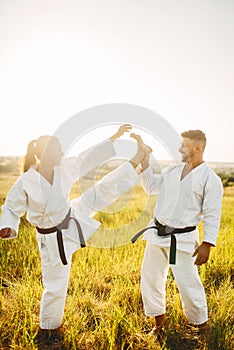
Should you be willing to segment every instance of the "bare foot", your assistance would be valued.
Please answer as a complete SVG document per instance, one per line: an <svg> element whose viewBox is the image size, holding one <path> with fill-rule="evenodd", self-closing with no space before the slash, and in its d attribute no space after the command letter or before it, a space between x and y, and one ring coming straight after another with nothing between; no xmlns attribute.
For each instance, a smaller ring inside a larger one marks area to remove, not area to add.
<svg viewBox="0 0 234 350"><path fill-rule="evenodd" d="M164 340L165 338L165 332L163 328L161 327L156 327L156 326L149 332L149 336L153 338L154 338L160 342L158 343L162 343L162 344L166 341Z"/></svg>
<svg viewBox="0 0 234 350"><path fill-rule="evenodd" d="M135 169L143 160L144 160L147 155L147 154L144 148L142 147L138 147L137 152L134 157L130 160L130 162Z"/></svg>
<svg viewBox="0 0 234 350"><path fill-rule="evenodd" d="M153 151L151 147L145 144L142 139L141 136L134 133L131 133L130 136L136 140L139 148L143 148L146 152L147 153L152 153L152 151Z"/></svg>

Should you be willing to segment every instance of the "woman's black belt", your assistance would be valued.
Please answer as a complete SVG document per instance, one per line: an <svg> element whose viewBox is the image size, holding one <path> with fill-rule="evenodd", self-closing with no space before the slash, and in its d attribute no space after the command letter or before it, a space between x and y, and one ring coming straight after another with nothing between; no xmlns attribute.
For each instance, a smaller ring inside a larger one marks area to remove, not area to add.
<svg viewBox="0 0 234 350"><path fill-rule="evenodd" d="M82 230L80 225L76 218L74 218L70 216L71 212L71 209L69 209L68 213L63 221L59 224L57 226L45 229L36 227L37 231L41 234L49 234L55 232L57 232L57 240L60 257L63 264L66 265L68 264L67 261L64 248L62 233L62 229L67 229L70 220L74 220L76 225L77 229L79 235L80 245L82 248L86 247L86 246Z"/></svg>
<svg viewBox="0 0 234 350"><path fill-rule="evenodd" d="M150 229L157 229L159 237L160 236L171 236L170 252L169 263L171 264L175 264L176 262L176 238L174 234L180 234L188 232L190 232L196 229L196 226L191 226L183 228L174 228L164 225L162 225L155 217L154 220L155 226L153 226L147 227L139 232L131 239L132 243L133 243L146 231Z"/></svg>

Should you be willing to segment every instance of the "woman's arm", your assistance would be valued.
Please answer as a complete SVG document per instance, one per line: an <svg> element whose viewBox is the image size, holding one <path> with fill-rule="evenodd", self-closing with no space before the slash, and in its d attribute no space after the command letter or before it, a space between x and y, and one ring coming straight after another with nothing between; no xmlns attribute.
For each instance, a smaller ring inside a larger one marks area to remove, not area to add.
<svg viewBox="0 0 234 350"><path fill-rule="evenodd" d="M129 132L132 128L133 127L129 124L124 124L122 125L121 125L116 133L110 137L110 139L113 143L115 141L120 137L126 132Z"/></svg>
<svg viewBox="0 0 234 350"><path fill-rule="evenodd" d="M21 216L23 216L26 210L27 204L27 196L25 192L22 187L22 182L20 177L13 186L9 192L7 196L4 204L2 207L2 214L0 222L0 238L14 238L17 236L18 228Z"/></svg>

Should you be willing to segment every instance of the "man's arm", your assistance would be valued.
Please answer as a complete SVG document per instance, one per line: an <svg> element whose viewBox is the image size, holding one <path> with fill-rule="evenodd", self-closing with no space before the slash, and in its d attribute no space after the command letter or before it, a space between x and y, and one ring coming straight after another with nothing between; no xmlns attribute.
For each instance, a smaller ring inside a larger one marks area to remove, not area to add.
<svg viewBox="0 0 234 350"><path fill-rule="evenodd" d="M192 256L194 257L197 256L195 261L194 264L199 266L207 262L209 258L210 252L210 248L214 245L208 242L204 242L204 240L201 245L196 249Z"/></svg>
<svg viewBox="0 0 234 350"><path fill-rule="evenodd" d="M145 192L150 195L158 194L160 187L162 179L162 175L160 174L154 174L149 164L149 160L150 154L146 153L145 157L141 163L141 170L139 176L140 176L141 184Z"/></svg>
<svg viewBox="0 0 234 350"><path fill-rule="evenodd" d="M215 246L220 224L220 220L221 214L222 204L223 188L221 180L215 174L211 173L207 181L205 192L204 194L202 211L203 211L204 234L203 241L201 245L194 252L193 256L197 256L195 262L196 265L201 265L207 262L209 258L210 252L210 248Z"/></svg>

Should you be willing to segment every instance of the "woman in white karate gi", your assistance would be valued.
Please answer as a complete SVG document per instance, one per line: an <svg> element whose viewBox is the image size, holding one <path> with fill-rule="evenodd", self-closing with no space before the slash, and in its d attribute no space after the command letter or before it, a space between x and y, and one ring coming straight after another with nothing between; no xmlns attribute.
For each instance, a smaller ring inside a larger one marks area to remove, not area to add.
<svg viewBox="0 0 234 350"><path fill-rule="evenodd" d="M102 180L86 191L77 199L69 201L68 197L72 184L96 166L101 165L116 153L112 143L125 132L130 130L131 126L127 124L121 126L115 135L85 152L78 157L68 158L63 160L61 146L57 138L48 136L42 136L36 141L30 142L24 164L24 171L8 193L5 203L2 207L2 216L0 224L0 238L12 238L17 236L18 227L21 216L27 211L27 219L33 226L37 227L37 236L42 266L42 278L44 289L40 306L40 330L57 330L62 322L69 278L72 255L99 227L100 223L90 217L117 199L120 194L126 191L138 182L138 175L134 169L144 156L144 150L138 148L136 155L130 162L126 162L120 167L103 177ZM117 191L117 184L121 179L125 179ZM57 227L61 224L60 230Z"/></svg>

